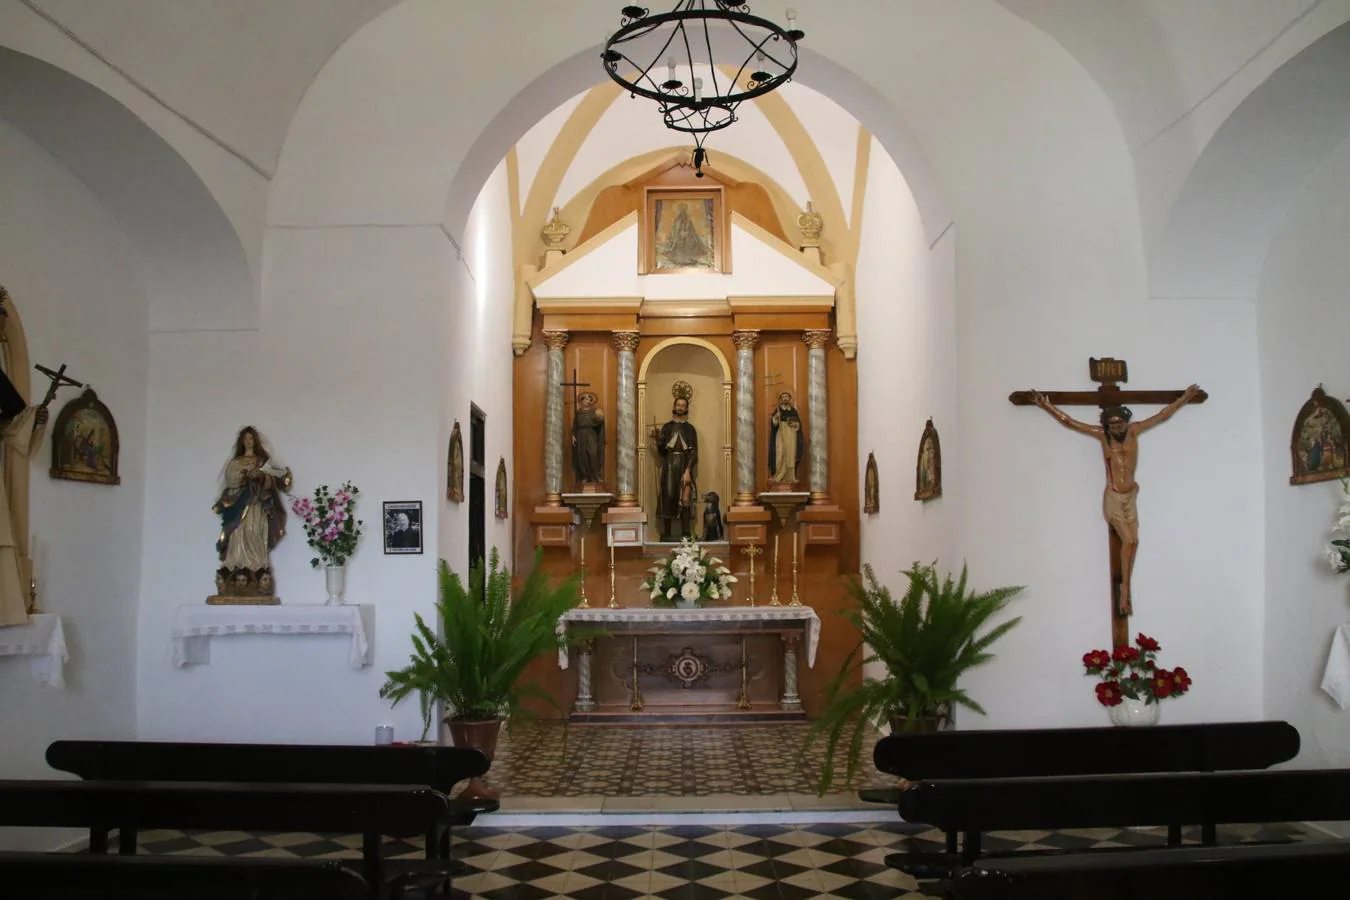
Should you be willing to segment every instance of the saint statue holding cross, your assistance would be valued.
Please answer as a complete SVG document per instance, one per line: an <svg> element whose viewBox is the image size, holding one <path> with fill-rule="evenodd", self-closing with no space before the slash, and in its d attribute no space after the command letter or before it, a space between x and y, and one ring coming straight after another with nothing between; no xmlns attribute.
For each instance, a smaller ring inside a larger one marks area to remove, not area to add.
<svg viewBox="0 0 1350 900"><path fill-rule="evenodd" d="M1139 542L1136 500L1139 488L1135 478L1138 459L1138 435L1168 420L1184 405L1205 396L1197 385L1192 384L1157 413L1136 423L1131 423L1132 412L1123 405L1106 405L1100 416L1100 426L1074 419L1053 404L1046 394L1033 390L1028 392L1031 401L1069 429L1096 438L1102 447L1106 478L1103 500L1103 516L1119 542L1118 556L1112 563L1120 569L1116 614L1121 619L1132 614L1131 577Z"/></svg>

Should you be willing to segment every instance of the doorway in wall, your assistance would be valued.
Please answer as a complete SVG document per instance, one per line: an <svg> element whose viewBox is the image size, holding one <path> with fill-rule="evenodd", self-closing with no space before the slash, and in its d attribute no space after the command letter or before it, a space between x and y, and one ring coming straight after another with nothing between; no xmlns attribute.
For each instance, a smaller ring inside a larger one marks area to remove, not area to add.
<svg viewBox="0 0 1350 900"><path fill-rule="evenodd" d="M485 455L485 414L477 405L471 404L470 422L469 499L469 538L468 557L470 568L485 564L486 550L486 494Z"/></svg>

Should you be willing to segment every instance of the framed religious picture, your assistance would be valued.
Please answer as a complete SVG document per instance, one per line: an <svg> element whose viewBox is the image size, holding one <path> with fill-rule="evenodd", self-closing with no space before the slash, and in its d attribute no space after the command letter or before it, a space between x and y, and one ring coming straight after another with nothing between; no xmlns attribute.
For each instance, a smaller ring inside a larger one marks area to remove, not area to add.
<svg viewBox="0 0 1350 900"><path fill-rule="evenodd" d="M499 464L497 468L495 479L495 516L499 519L508 519L508 490L506 466L504 458L499 458Z"/></svg>
<svg viewBox="0 0 1350 900"><path fill-rule="evenodd" d="M52 430L52 461L50 472L52 478L113 485L120 484L118 465L120 446L117 426L111 412L92 389L87 389L67 403L56 417Z"/></svg>
<svg viewBox="0 0 1350 900"><path fill-rule="evenodd" d="M645 221L641 232L641 271L647 274L703 272L718 273L729 271L726 252L727 230L723 215L723 198L721 189L705 190L660 189L649 188L645 194Z"/></svg>
<svg viewBox="0 0 1350 900"><path fill-rule="evenodd" d="M1350 415L1340 401L1326 394L1320 384L1300 409L1294 424L1291 441L1292 472L1289 483L1297 485L1333 480L1350 474Z"/></svg>
<svg viewBox="0 0 1350 900"><path fill-rule="evenodd" d="M864 505L863 512L870 515L879 513L880 508L879 497L879 476L874 454L870 451L865 468L864 485Z"/></svg>
<svg viewBox="0 0 1350 900"><path fill-rule="evenodd" d="M464 501L464 454L460 423L456 420L453 427L449 444L447 460L447 499L452 502L460 503Z"/></svg>
<svg viewBox="0 0 1350 900"><path fill-rule="evenodd" d="M921 436L916 467L916 487L915 500L925 501L941 496L942 490L941 450L938 434L930 418Z"/></svg>
<svg viewBox="0 0 1350 900"><path fill-rule="evenodd" d="M422 501L384 501L383 509L384 554L423 554L423 531Z"/></svg>

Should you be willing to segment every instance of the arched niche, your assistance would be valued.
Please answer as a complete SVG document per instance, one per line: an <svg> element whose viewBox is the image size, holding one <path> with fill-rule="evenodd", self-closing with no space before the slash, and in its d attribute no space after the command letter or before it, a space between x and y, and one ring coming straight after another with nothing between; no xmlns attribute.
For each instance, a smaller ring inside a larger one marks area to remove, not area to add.
<svg viewBox="0 0 1350 900"><path fill-rule="evenodd" d="M33 458L0 449L3 454L3 474L15 551L19 561L21 581L26 584L31 577L28 524L29 512L29 473ZM31 403L35 400L32 395L31 361L20 315L9 293L0 284L0 308L6 314L0 327L0 366L23 398ZM39 448L33 447L34 456Z"/></svg>
<svg viewBox="0 0 1350 900"><path fill-rule="evenodd" d="M647 352L640 363L637 384L638 419L641 438L638 443L639 494L641 505L648 511L647 541L660 542L662 522L656 517L659 462L651 436L652 423L659 426L670 419L673 386L678 380L688 382L693 388L689 419L698 434L698 459L696 470L698 497L693 524L694 534L702 536L703 496L711 491L723 498L723 506L734 486L732 467L732 370L726 357L716 345L702 338L681 336L663 339Z"/></svg>

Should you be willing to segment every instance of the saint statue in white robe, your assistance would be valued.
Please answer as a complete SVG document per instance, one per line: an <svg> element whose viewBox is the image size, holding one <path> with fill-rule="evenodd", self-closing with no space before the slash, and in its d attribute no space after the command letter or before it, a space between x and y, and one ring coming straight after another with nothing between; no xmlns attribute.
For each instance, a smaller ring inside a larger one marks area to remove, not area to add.
<svg viewBox="0 0 1350 900"><path fill-rule="evenodd" d="M31 590L24 576L20 555L21 548L16 542L13 526L16 515L6 488L4 479L0 477L0 626L22 625L28 621L28 608ZM28 406L15 416L2 420L0 436L5 454L14 453L26 461L41 444L49 412L45 406Z"/></svg>

